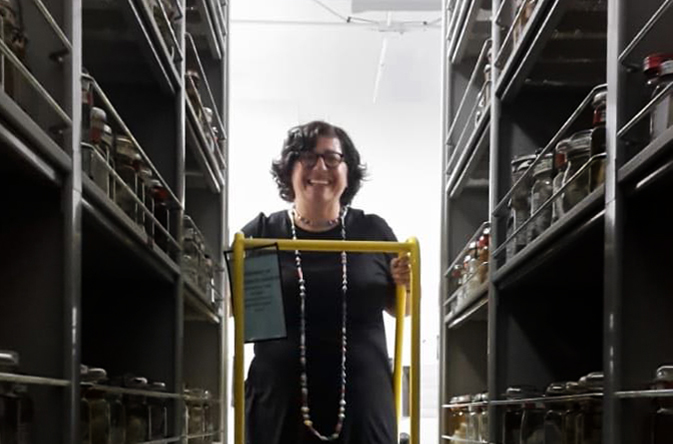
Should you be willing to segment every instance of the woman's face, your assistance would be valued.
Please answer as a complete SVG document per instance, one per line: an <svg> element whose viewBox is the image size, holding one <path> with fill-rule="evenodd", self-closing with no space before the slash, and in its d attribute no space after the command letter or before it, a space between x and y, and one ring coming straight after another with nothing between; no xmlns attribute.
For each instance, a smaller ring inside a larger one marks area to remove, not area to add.
<svg viewBox="0 0 673 444"><path fill-rule="evenodd" d="M339 138L322 137L317 138L316 147L311 151L301 153L299 160L295 162L292 174L292 183L296 201L303 201L310 204L328 205L337 202L347 187L348 167L343 158L343 154Z"/></svg>

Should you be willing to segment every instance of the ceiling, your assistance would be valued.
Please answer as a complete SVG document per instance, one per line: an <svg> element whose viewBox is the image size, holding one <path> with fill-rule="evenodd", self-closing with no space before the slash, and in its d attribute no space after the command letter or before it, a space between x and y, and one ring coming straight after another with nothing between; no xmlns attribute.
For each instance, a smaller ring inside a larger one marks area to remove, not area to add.
<svg viewBox="0 0 673 444"><path fill-rule="evenodd" d="M352 0L318 0L233 0L231 4L231 63L232 101L243 100L290 101L300 103L304 108L326 102L359 103L375 103L437 101L439 96L439 77L441 57L439 23L440 11L383 11L353 12L358 10L384 7L407 8L429 7L436 0Z"/></svg>

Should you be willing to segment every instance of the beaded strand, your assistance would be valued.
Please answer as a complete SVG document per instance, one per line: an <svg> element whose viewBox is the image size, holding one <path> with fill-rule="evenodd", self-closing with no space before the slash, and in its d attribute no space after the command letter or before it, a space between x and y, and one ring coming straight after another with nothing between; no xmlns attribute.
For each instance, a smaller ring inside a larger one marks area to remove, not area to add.
<svg viewBox="0 0 673 444"><path fill-rule="evenodd" d="M347 276L347 255L345 251L341 252L342 283L341 287L342 299L342 319L341 380L339 410L338 417L334 432L330 435L323 435L315 428L310 415L308 387L308 382L306 350L306 283L302 268L301 254L300 250L295 250L295 261L297 269L300 301L300 363L301 373L300 377L302 405L301 409L304 425L317 437L322 441L327 442L334 441L338 439L343 428L346 410L346 361L347 339L347 307L346 296L348 287ZM342 240L346 240L345 218L348 207L344 207L340 213L341 232ZM290 214L292 236L293 240L297 240L295 219L299 215L294 208Z"/></svg>

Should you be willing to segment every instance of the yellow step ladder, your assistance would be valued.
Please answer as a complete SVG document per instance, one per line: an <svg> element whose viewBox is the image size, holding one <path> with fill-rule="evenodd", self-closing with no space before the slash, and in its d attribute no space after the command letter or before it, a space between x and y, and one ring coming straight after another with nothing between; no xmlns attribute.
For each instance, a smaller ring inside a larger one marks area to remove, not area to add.
<svg viewBox="0 0 673 444"><path fill-rule="evenodd" d="M420 249L417 238L411 238L404 242L318 240L263 239L246 239L242 233L236 233L233 245L233 289L235 333L234 360L234 444L245 444L244 349L244 264L245 250L266 247L272 245L282 251L302 251L380 253L396 253L400 256L409 255L411 266L410 305L411 329L410 413L411 417L410 444L419 444L420 394ZM403 333L407 291L403 286L398 286L397 291L395 350L394 367L394 392L398 425L401 415L402 357Z"/></svg>

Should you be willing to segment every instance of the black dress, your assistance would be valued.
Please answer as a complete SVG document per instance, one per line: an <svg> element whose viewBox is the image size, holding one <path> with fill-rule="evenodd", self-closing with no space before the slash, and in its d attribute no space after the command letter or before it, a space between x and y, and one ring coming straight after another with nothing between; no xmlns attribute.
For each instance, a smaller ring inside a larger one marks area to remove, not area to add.
<svg viewBox="0 0 673 444"><path fill-rule="evenodd" d="M394 444L396 430L391 368L388 357L382 311L395 301L395 286L388 268L393 255L379 254L348 253L346 393L346 416L342 432L336 444ZM280 252L280 258L287 331L288 338L255 343L255 353L246 382L246 435L248 444L274 444L321 443L305 426L301 417L299 349L299 296L294 252ZM307 368L309 387L309 404L314 427L322 434L328 436L334 432L339 406L341 345L341 276L340 253L322 253L302 252L302 266L306 282ZM346 240L395 241L395 236L385 221L376 215L368 215L360 210L350 209L346 217ZM291 238L290 218L284 210L267 216L261 214L243 228L245 235L257 238ZM341 239L341 226L316 234L297 228L297 238L302 239Z"/></svg>

